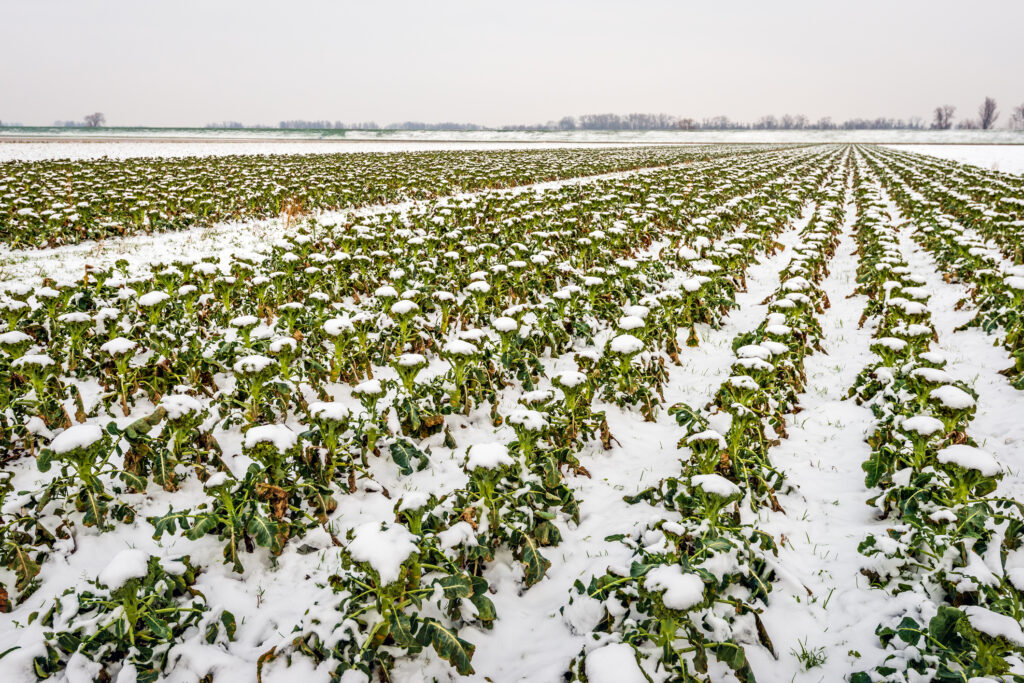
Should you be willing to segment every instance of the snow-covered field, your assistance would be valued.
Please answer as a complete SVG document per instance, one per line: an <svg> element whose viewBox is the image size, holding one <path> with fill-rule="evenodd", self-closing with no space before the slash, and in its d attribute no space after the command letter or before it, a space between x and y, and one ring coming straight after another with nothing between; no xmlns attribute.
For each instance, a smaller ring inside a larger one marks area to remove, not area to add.
<svg viewBox="0 0 1024 683"><path fill-rule="evenodd" d="M220 156L242 154L313 154L422 152L456 150L554 149L580 146L578 142L557 140L531 142L509 141L422 141L397 139L377 141L341 140L323 142L300 140L242 140L233 141L192 139L179 141L154 139L93 141L89 140L35 142L31 141L9 142L0 137L0 161L27 161L51 159L94 159L104 157L119 159L142 157L181 157ZM586 145L590 147L608 147L637 143L596 142Z"/></svg>
<svg viewBox="0 0 1024 683"><path fill-rule="evenodd" d="M888 145L893 149L929 155L1006 173L1017 174L1024 174L1024 145L959 145L955 144L941 145L919 144L921 145Z"/></svg>
<svg viewBox="0 0 1024 683"><path fill-rule="evenodd" d="M838 145L786 150L317 215L314 222L272 220L6 254L0 272L0 397L3 407L0 495L0 681L30 681L42 672L63 681L142 680L287 681L443 681L636 683L687 680L815 683L934 680L941 666L975 683L1024 677L1024 523L1024 420L1024 375L1001 374L1023 350L1006 336L1024 283L1016 209L1024 191L1019 179L1001 175L1004 218L960 226L939 210L906 220L926 200L970 194L993 180L966 172L955 187L931 175L914 155ZM80 156L107 144L124 154L214 154L338 143L116 143L0 144ZM1011 159L1017 148L971 147L969 163ZM957 640L930 620L961 615ZM999 313L991 334L964 323ZM880 639L875 629L901 625L905 639ZM878 457L880 478L868 485L862 466ZM918 641L904 618L935 630Z"/></svg>
<svg viewBox="0 0 1024 683"><path fill-rule="evenodd" d="M1024 149L1024 131L974 131L968 130L924 131L762 131L756 130L724 131L337 131L163 129L38 129L0 128L0 161L57 158L81 159L102 157L123 158L146 156L194 156L263 153L269 154L422 151L454 149L539 149L577 146L609 146L655 144L825 144L829 143L910 145L915 149L943 156L944 150L964 156L950 158L988 166L1005 158L1008 172L1019 172L1018 150Z"/></svg>

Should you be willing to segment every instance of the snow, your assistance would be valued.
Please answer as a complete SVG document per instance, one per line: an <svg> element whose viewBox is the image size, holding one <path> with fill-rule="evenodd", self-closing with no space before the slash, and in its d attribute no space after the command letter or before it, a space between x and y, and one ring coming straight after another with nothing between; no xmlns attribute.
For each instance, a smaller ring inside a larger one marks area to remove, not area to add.
<svg viewBox="0 0 1024 683"><path fill-rule="evenodd" d="M469 294L485 294L491 291L491 287L487 282L480 280L469 283L463 290Z"/></svg>
<svg viewBox="0 0 1024 683"><path fill-rule="evenodd" d="M586 382L586 375L577 371L567 371L557 374L555 378L560 385L569 388L574 388Z"/></svg>
<svg viewBox="0 0 1024 683"><path fill-rule="evenodd" d="M128 339L124 337L117 337L101 345L100 350L107 353L112 356L118 356L127 354L131 352L138 346L137 342Z"/></svg>
<svg viewBox="0 0 1024 683"><path fill-rule="evenodd" d="M140 307L147 308L155 306L168 300L171 297L166 292L160 291L153 291L140 296L137 301Z"/></svg>
<svg viewBox="0 0 1024 683"><path fill-rule="evenodd" d="M720 448L725 448L727 443L724 437L718 432L714 430L704 430L687 437L687 443L690 444L705 441L715 441Z"/></svg>
<svg viewBox="0 0 1024 683"><path fill-rule="evenodd" d="M199 400L191 396L182 394L170 394L163 397L158 406L166 409L168 420L177 420L187 415L198 413L203 410L203 405Z"/></svg>
<svg viewBox="0 0 1024 683"><path fill-rule="evenodd" d="M7 345L14 345L32 341L32 337L19 330L14 330L0 334L0 344Z"/></svg>
<svg viewBox="0 0 1024 683"><path fill-rule="evenodd" d="M55 361L47 355L43 354L26 354L15 360L10 364L13 368L19 368L27 366L33 366L43 368L54 365Z"/></svg>
<svg viewBox="0 0 1024 683"><path fill-rule="evenodd" d="M681 566L677 565L660 565L648 571L644 578L644 585L649 590L662 592L662 600L666 607L670 609L684 611L702 603L704 599L704 583L698 575L689 573L683 573Z"/></svg>
<svg viewBox="0 0 1024 683"><path fill-rule="evenodd" d="M403 494L400 504L397 509L403 511L413 510L424 507L429 501L430 497L428 493L421 491L411 491Z"/></svg>
<svg viewBox="0 0 1024 683"><path fill-rule="evenodd" d="M331 337L337 337L348 331L352 331L354 328L350 319L346 317L338 317L326 321L323 326L324 331Z"/></svg>
<svg viewBox="0 0 1024 683"><path fill-rule="evenodd" d="M135 549L125 549L116 554L98 576L99 583L103 584L112 592L120 588L131 579L143 578L148 574L148 568L149 554L141 550Z"/></svg>
<svg viewBox="0 0 1024 683"><path fill-rule="evenodd" d="M345 404L338 402L314 402L309 405L309 411L312 416L328 421L341 422L346 420L350 417L351 412Z"/></svg>
<svg viewBox="0 0 1024 683"><path fill-rule="evenodd" d="M642 341L630 334L623 334L615 337L609 342L609 347L612 352L624 355L632 355L638 353L644 349L644 345Z"/></svg>
<svg viewBox="0 0 1024 683"><path fill-rule="evenodd" d="M353 388L352 393L356 395L365 395L370 396L383 394L383 389L380 381L375 379L363 381Z"/></svg>
<svg viewBox="0 0 1024 683"><path fill-rule="evenodd" d="M56 454L64 454L80 448L88 448L103 438L104 431L100 426L93 424L84 424L80 425L74 425L61 432L47 447Z"/></svg>
<svg viewBox="0 0 1024 683"><path fill-rule="evenodd" d="M927 383L934 384L946 384L955 380L948 372L940 369L927 367L920 367L914 369L910 374L912 377L920 379ZM943 388L940 387L934 391L939 391ZM960 391L956 387L949 387ZM935 395L933 390L931 395Z"/></svg>
<svg viewBox="0 0 1024 683"><path fill-rule="evenodd" d="M400 316L408 316L418 311L419 307L415 302L407 300L401 300L396 302L390 307L390 311L393 315Z"/></svg>
<svg viewBox="0 0 1024 683"><path fill-rule="evenodd" d="M1000 637L1019 647L1024 647L1024 633L1019 623L1011 617L994 612L984 607L971 605L964 607L962 611L967 615L968 620L973 628L993 638Z"/></svg>
<svg viewBox="0 0 1024 683"><path fill-rule="evenodd" d="M371 522L358 526L354 531L354 536L347 546L347 550L355 561L368 563L379 575L381 585L389 584L399 579L401 565L418 549L415 542L416 538L408 529L399 524L385 524Z"/></svg>
<svg viewBox="0 0 1024 683"><path fill-rule="evenodd" d="M981 131L977 130L770 130L684 131L401 131L249 129L238 130L151 128L106 128L95 130L50 128L40 129L0 128L0 160L85 159L101 158L219 156L241 154L305 154L516 149L547 149L578 146L616 146L642 144L783 143L883 143L894 148L941 157L990 168L996 163L1003 172L1024 172L1020 146L1024 138L1019 132L1004 130Z"/></svg>
<svg viewBox="0 0 1024 683"><path fill-rule="evenodd" d="M264 443L273 445L279 452L284 453L295 447L297 440L297 434L285 425L270 424L254 426L246 431L244 437L244 446L246 450L254 448L258 445Z"/></svg>
<svg viewBox="0 0 1024 683"><path fill-rule="evenodd" d="M255 354L241 358L234 363L233 368L234 372L238 374L257 374L276 364L275 361L265 356Z"/></svg>
<svg viewBox="0 0 1024 683"><path fill-rule="evenodd" d="M259 319L255 316L249 315L245 315L232 318L229 322L229 326L240 328L256 326L259 322Z"/></svg>
<svg viewBox="0 0 1024 683"><path fill-rule="evenodd" d="M513 460L509 454L506 446L498 443L483 443L471 446L468 451L467 463L466 467L470 470L474 470L479 468L486 469L495 469L499 467L513 464Z"/></svg>
<svg viewBox="0 0 1024 683"><path fill-rule="evenodd" d="M510 424L521 426L529 431L540 431L546 426L546 420L543 414L535 410L523 409L517 409L510 413L507 420Z"/></svg>
<svg viewBox="0 0 1024 683"><path fill-rule="evenodd" d="M475 545L475 531L469 523L461 520L445 530L438 532L438 539L442 548L449 549L465 545Z"/></svg>
<svg viewBox="0 0 1024 683"><path fill-rule="evenodd" d="M945 464L953 464L963 468L977 470L984 476L991 477L999 474L1002 469L999 464L992 455L978 448L960 444L952 444L938 451L936 455L938 462Z"/></svg>
<svg viewBox="0 0 1024 683"><path fill-rule="evenodd" d="M210 476L204 484L204 489L211 489L225 484L228 480L228 475L224 472L216 472Z"/></svg>
<svg viewBox="0 0 1024 683"><path fill-rule="evenodd" d="M503 333L511 332L517 330L519 325L515 319L503 316L492 321L492 327L497 331Z"/></svg>
<svg viewBox="0 0 1024 683"><path fill-rule="evenodd" d="M706 493L725 499L731 498L740 495L741 491L736 484L717 474L694 475L691 479L692 484Z"/></svg>
<svg viewBox="0 0 1024 683"><path fill-rule="evenodd" d="M414 353L404 353L397 357L397 363L399 366L411 368L412 367L421 367L427 365L427 360L423 355Z"/></svg>
<svg viewBox="0 0 1024 683"><path fill-rule="evenodd" d="M637 663L635 652L632 647L624 643L611 643L598 648L592 651L586 656L585 665L585 672L589 683L648 683L648 679Z"/></svg>
<svg viewBox="0 0 1024 683"><path fill-rule="evenodd" d="M940 432L944 427L941 421L933 417L925 415L917 415L903 420L901 426L904 431L916 433L921 436L929 436Z"/></svg>
<svg viewBox="0 0 1024 683"><path fill-rule="evenodd" d="M479 349L474 345L466 341L457 339L449 341L444 345L444 354L454 356L472 356L478 353Z"/></svg>
<svg viewBox="0 0 1024 683"><path fill-rule="evenodd" d="M989 170L997 170L1005 173L1024 174L1024 145L1020 144L1024 140L1020 140L1015 144L940 144L886 145L892 148L907 152L922 154L973 165Z"/></svg>
<svg viewBox="0 0 1024 683"><path fill-rule="evenodd" d="M975 400L968 393L957 387L952 385L943 385L931 391L928 399L936 401L946 408L953 410L963 410L971 408L975 406Z"/></svg>
<svg viewBox="0 0 1024 683"><path fill-rule="evenodd" d="M64 672L67 683L92 683L97 680L103 668L101 664L93 662L80 652L74 652L70 658L67 664Z"/></svg>
<svg viewBox="0 0 1024 683"><path fill-rule="evenodd" d="M620 318L617 324L619 328L626 331L630 331L644 328L644 321L641 317L628 315Z"/></svg>
<svg viewBox="0 0 1024 683"><path fill-rule="evenodd" d="M789 436L771 450L771 459L793 485L777 493L785 514L762 511L753 522L781 542L775 583L762 618L779 654L777 661L751 640L745 648L759 679L773 680L773 672L799 683L840 679L881 659L874 627L900 604L885 593L865 586L856 546L867 532L884 533L885 523L873 515L860 466L869 452L863 438L874 421L869 409L842 398L857 372L871 362L872 322L861 329L855 324L867 299L853 294L855 255L848 225L823 286L833 303L820 318L827 354L813 353L807 357L807 385L800 397L801 414L785 417ZM670 475L679 476L679 426L663 409L654 422L644 424L635 410L622 409L594 397L595 410L604 411L617 443L607 452L593 441L577 454L593 478L565 473L565 481L580 501L580 525L558 523L564 542L545 553L554 563L544 581L524 591L516 564L503 550L485 569L500 616L492 632L468 628L461 635L476 645L476 678L509 681L558 680L572 656L591 647L585 666L618 682L640 674L628 645L592 639L566 625L586 622L558 618L574 580L585 582L610 565L628 567L629 548L603 540L609 533L630 532L649 522L653 511L647 504L625 505L621 499ZM246 680L256 650L265 651L266 633L290 633L331 570L331 540L318 529L310 529L302 541L319 549L314 556L298 556L294 538L272 565L258 552L246 557L246 574L239 578L220 565L220 547L213 536L197 541L165 538L166 552L151 542L141 521L101 535L85 528L76 540L81 549L62 563L47 559L38 601L51 599L54 589L81 584L79 577L94 576L127 539L153 554L191 555L206 566L200 579L204 593L239 616L240 640L229 649L238 673L225 681ZM401 477L387 455L369 458L373 480L360 478L359 491L338 496L339 509L330 522L344 529L372 525L368 545L400 546L381 539L381 519L393 528L395 501L401 511L450 491L465 479L462 455L468 445L468 462L479 445L513 440L512 424L542 430L546 414L518 406L552 399L550 388L527 393L515 385L498 391L495 405L507 422L495 428L483 409L471 416L447 415L459 449L445 448L438 434L417 444L430 452L430 467ZM999 493L1020 498L1022 425L1015 417L1022 400L997 371L1009 364L989 337L977 330L953 332L972 312L952 308L965 290L942 280L937 269L918 259L911 262L915 273L924 273L939 341L921 360L948 357L948 371L914 370L916 376L932 385L964 381L980 395L970 435L1008 469ZM770 341L732 351L733 338L757 328L770 305L759 304L780 285L779 273L801 241L795 230L787 228L780 238L785 250L754 262L747 271L747 287L719 329L698 325L701 346L680 350L681 366L667 366L666 406L678 401L702 407L729 376L736 358L767 361L788 351L786 344ZM613 307L589 346L578 345L562 357L544 357L540 387L564 371L580 377L572 353L592 355L622 330ZM179 509L209 499L191 473L171 500L153 486L146 495L123 494L142 516L166 513L169 499ZM379 379L352 388L340 382L323 386L336 405L359 410L352 396L382 392ZM790 652L808 637L811 645L825 645L830 657L823 667L805 673ZM445 668L427 648L414 675L406 668L394 680L447 680ZM476 544L473 526L462 520L437 534L442 548ZM229 465L251 433L217 427L216 434ZM494 331L518 329L514 317L470 333L486 348L493 348ZM716 419L709 430L686 439L724 444L720 433L729 427ZM716 474L693 478L693 486L722 490L732 483ZM1007 576L1024 586L1024 555L1007 560ZM277 670L276 681L313 673L311 667ZM242 239L272 240L263 228L246 225ZM522 318L524 330L537 320L530 311L508 309L504 314ZM0 650L24 636L0 627ZM219 471L205 483L206 489L235 481ZM153 411L142 397L128 421ZM14 653L0 661L0 676L12 670ZM301 409L287 423L297 431L303 430ZM624 314L643 318L637 306L620 305ZM374 374L390 381L394 371L374 366ZM261 607L255 610L257 585L266 591ZM974 554L962 582L977 573ZM81 260L73 258L66 269L80 273ZM342 300L334 310L351 311L352 300ZM943 509L931 515L937 521L953 514ZM850 661L849 650L863 653L862 661ZM663 580L674 586L678 577L671 571ZM436 367L437 350L431 346L428 357ZM418 286L405 279L397 289ZM32 466L19 475L38 476ZM216 248L235 249L233 240ZM324 399L308 392L304 400ZM146 256L130 254L133 264ZM905 288L903 296L920 299Z"/></svg>

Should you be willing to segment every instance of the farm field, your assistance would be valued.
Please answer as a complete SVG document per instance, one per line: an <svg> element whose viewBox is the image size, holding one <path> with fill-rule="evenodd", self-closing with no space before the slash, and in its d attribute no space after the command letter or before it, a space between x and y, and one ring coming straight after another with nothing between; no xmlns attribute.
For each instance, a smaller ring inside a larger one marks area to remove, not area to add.
<svg viewBox="0 0 1024 683"><path fill-rule="evenodd" d="M654 167L742 153L750 146L633 147L622 148L467 151L329 154L235 154L200 157L142 157L0 162L0 206L6 246L13 247L51 247L143 233L183 230L224 222L427 198L493 187L504 187L648 167Z"/></svg>
<svg viewBox="0 0 1024 683"><path fill-rule="evenodd" d="M891 682L1024 680L1024 177L892 147L838 144L672 146L278 154L242 153L0 161L0 680L133 681L585 681Z"/></svg>
<svg viewBox="0 0 1024 683"><path fill-rule="evenodd" d="M916 144L914 145L889 145L892 149L928 155L1005 173L1020 175L1024 174L1024 145L1014 145L946 144L940 145Z"/></svg>

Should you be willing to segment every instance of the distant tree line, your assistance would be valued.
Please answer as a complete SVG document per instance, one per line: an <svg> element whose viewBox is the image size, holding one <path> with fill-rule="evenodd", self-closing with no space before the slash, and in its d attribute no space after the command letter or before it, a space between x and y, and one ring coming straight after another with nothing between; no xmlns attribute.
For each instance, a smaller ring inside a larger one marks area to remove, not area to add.
<svg viewBox="0 0 1024 683"><path fill-rule="evenodd" d="M837 122L830 117L823 117L813 121L803 114L765 115L753 122L735 121L726 116L708 117L700 120L663 113L633 113L622 115L610 113L567 116L542 123L508 125L495 128L501 130L714 130L922 130L929 128L940 130L953 128L956 108L951 105L943 105L936 108L930 125L921 117L914 116L907 119L881 117L873 119L855 118ZM346 123L339 121L292 120L279 122L278 128L287 129L392 130L456 130L460 131L487 130L492 128L470 123L441 122L431 123L410 121L379 126L376 122ZM995 100L988 96L980 107L977 119L965 119L955 123L958 129L992 129L999 115ZM1010 128L1024 131L1024 103L1014 109L1009 122ZM247 127L237 122L227 122L220 124L209 124L208 127L227 128Z"/></svg>
<svg viewBox="0 0 1024 683"><path fill-rule="evenodd" d="M986 97L978 108L976 119L968 118L957 122L956 129L975 129L988 130L993 128L1000 115L995 99L991 97ZM935 108L931 125L931 129L944 130L952 128L956 108L951 105L942 105ZM1009 121L1009 127L1013 130L1024 130L1024 103L1012 109Z"/></svg>
<svg viewBox="0 0 1024 683"><path fill-rule="evenodd" d="M633 113L622 115L612 113L572 116L537 124L501 126L498 130L805 130L888 130L897 129L920 130L927 128L934 130L947 130L952 128L989 130L993 128L1001 115L994 97L986 97L977 110L977 118L967 118L955 121L956 106L946 104L935 107L930 125L917 116L906 119L881 118L871 119L856 118L836 123L829 116L812 121L802 114L766 115L753 122L737 122L726 116L716 116L699 120L667 114ZM277 127L283 129L392 130L444 130L469 131L494 129L472 123L441 122L431 123L410 121L380 125L372 121L353 123L323 120L289 120L279 122ZM97 112L86 116L80 121L55 121L55 127L102 127L106 121L103 113ZM1024 103L1011 109L1008 125L1011 130L1024 130ZM247 128L269 128L264 125L245 125L237 120L206 124L206 128L238 129ZM16 127L21 124L0 122L0 126Z"/></svg>
<svg viewBox="0 0 1024 683"><path fill-rule="evenodd" d="M96 112L85 116L82 121L61 121L59 120L54 122L54 127L79 128L89 128L102 127L106 122L104 113Z"/></svg>

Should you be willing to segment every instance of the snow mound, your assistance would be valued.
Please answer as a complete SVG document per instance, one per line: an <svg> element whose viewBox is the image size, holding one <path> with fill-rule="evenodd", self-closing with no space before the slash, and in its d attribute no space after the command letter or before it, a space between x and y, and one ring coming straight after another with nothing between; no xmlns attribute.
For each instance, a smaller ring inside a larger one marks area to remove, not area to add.
<svg viewBox="0 0 1024 683"><path fill-rule="evenodd" d="M954 444L941 449L937 454L937 461L943 464L953 464L963 468L977 470L984 476L991 477L996 475L1001 471L1001 467L992 455L978 448L960 444Z"/></svg>
<svg viewBox="0 0 1024 683"><path fill-rule="evenodd" d="M1011 617L997 613L980 606L966 606L963 610L973 628L991 637L1001 637L1013 644L1019 646L1024 646L1024 634L1019 623Z"/></svg>
<svg viewBox="0 0 1024 683"><path fill-rule="evenodd" d="M946 408L953 410L964 410L975 406L975 400L968 393L957 387L952 385L945 385L935 389L929 394L929 398L938 402Z"/></svg>
<svg viewBox="0 0 1024 683"><path fill-rule="evenodd" d="M625 355L629 355L638 353L644 349L644 345L642 341L633 335L628 334L625 334L614 337L609 343L609 347L612 352Z"/></svg>
<svg viewBox="0 0 1024 683"><path fill-rule="evenodd" d="M79 448L87 448L101 439L104 433L103 429L97 425L91 424L75 425L67 429L57 436L49 445L50 450L58 454L64 454Z"/></svg>
<svg viewBox="0 0 1024 683"><path fill-rule="evenodd" d="M925 415L919 415L904 419L901 426L904 431L915 433L921 436L929 436L939 432L943 429L943 423L939 420L933 417Z"/></svg>
<svg viewBox="0 0 1024 683"><path fill-rule="evenodd" d="M467 465L467 469L472 470L479 468L490 469L495 469L500 466L509 465L513 464L513 459L509 456L507 446L497 443L485 443L471 446L468 452Z"/></svg>
<svg viewBox="0 0 1024 683"><path fill-rule="evenodd" d="M118 337L101 345L100 350L107 353L112 356L122 355L133 351L137 346L136 342L123 337Z"/></svg>
<svg viewBox="0 0 1024 683"><path fill-rule="evenodd" d="M398 579L401 566L418 548L415 542L416 537L402 525L382 525L371 522L357 527L354 531L354 538L348 545L347 549L352 558L359 562L364 562L370 565L379 576L382 585L392 583Z"/></svg>
<svg viewBox="0 0 1024 683"><path fill-rule="evenodd" d="M704 598L704 582L695 574L684 574L680 565L661 565L649 571L644 578L644 584L649 589L662 592L662 602L670 609L685 611L701 603Z"/></svg>
<svg viewBox="0 0 1024 683"><path fill-rule="evenodd" d="M245 449L251 449L262 443L268 443L274 446L279 452L283 453L294 447L297 442L297 434L285 425L272 424L255 426L249 429L245 434L244 443Z"/></svg>
<svg viewBox="0 0 1024 683"><path fill-rule="evenodd" d="M310 414L323 420L339 422L343 421L349 418L351 413L347 406L338 402L315 402L309 405Z"/></svg>
<svg viewBox="0 0 1024 683"><path fill-rule="evenodd" d="M726 499L739 495L741 492L737 485L725 478L717 474L710 474L696 475L691 478L692 484L702 490L706 493Z"/></svg>
<svg viewBox="0 0 1024 683"><path fill-rule="evenodd" d="M647 683L647 679L637 662L635 652L632 647L624 643L612 643L596 649L588 654L585 661L585 671L589 683Z"/></svg>
<svg viewBox="0 0 1024 683"><path fill-rule="evenodd" d="M163 397L158 405L166 411L168 420L176 420L188 415L198 413L203 410L203 405L199 400L192 396L181 394L170 394Z"/></svg>
<svg viewBox="0 0 1024 683"><path fill-rule="evenodd" d="M148 572L148 564L149 556L146 552L136 549L125 549L116 554L110 562L98 575L98 581L112 591L119 589L130 580L145 577Z"/></svg>

